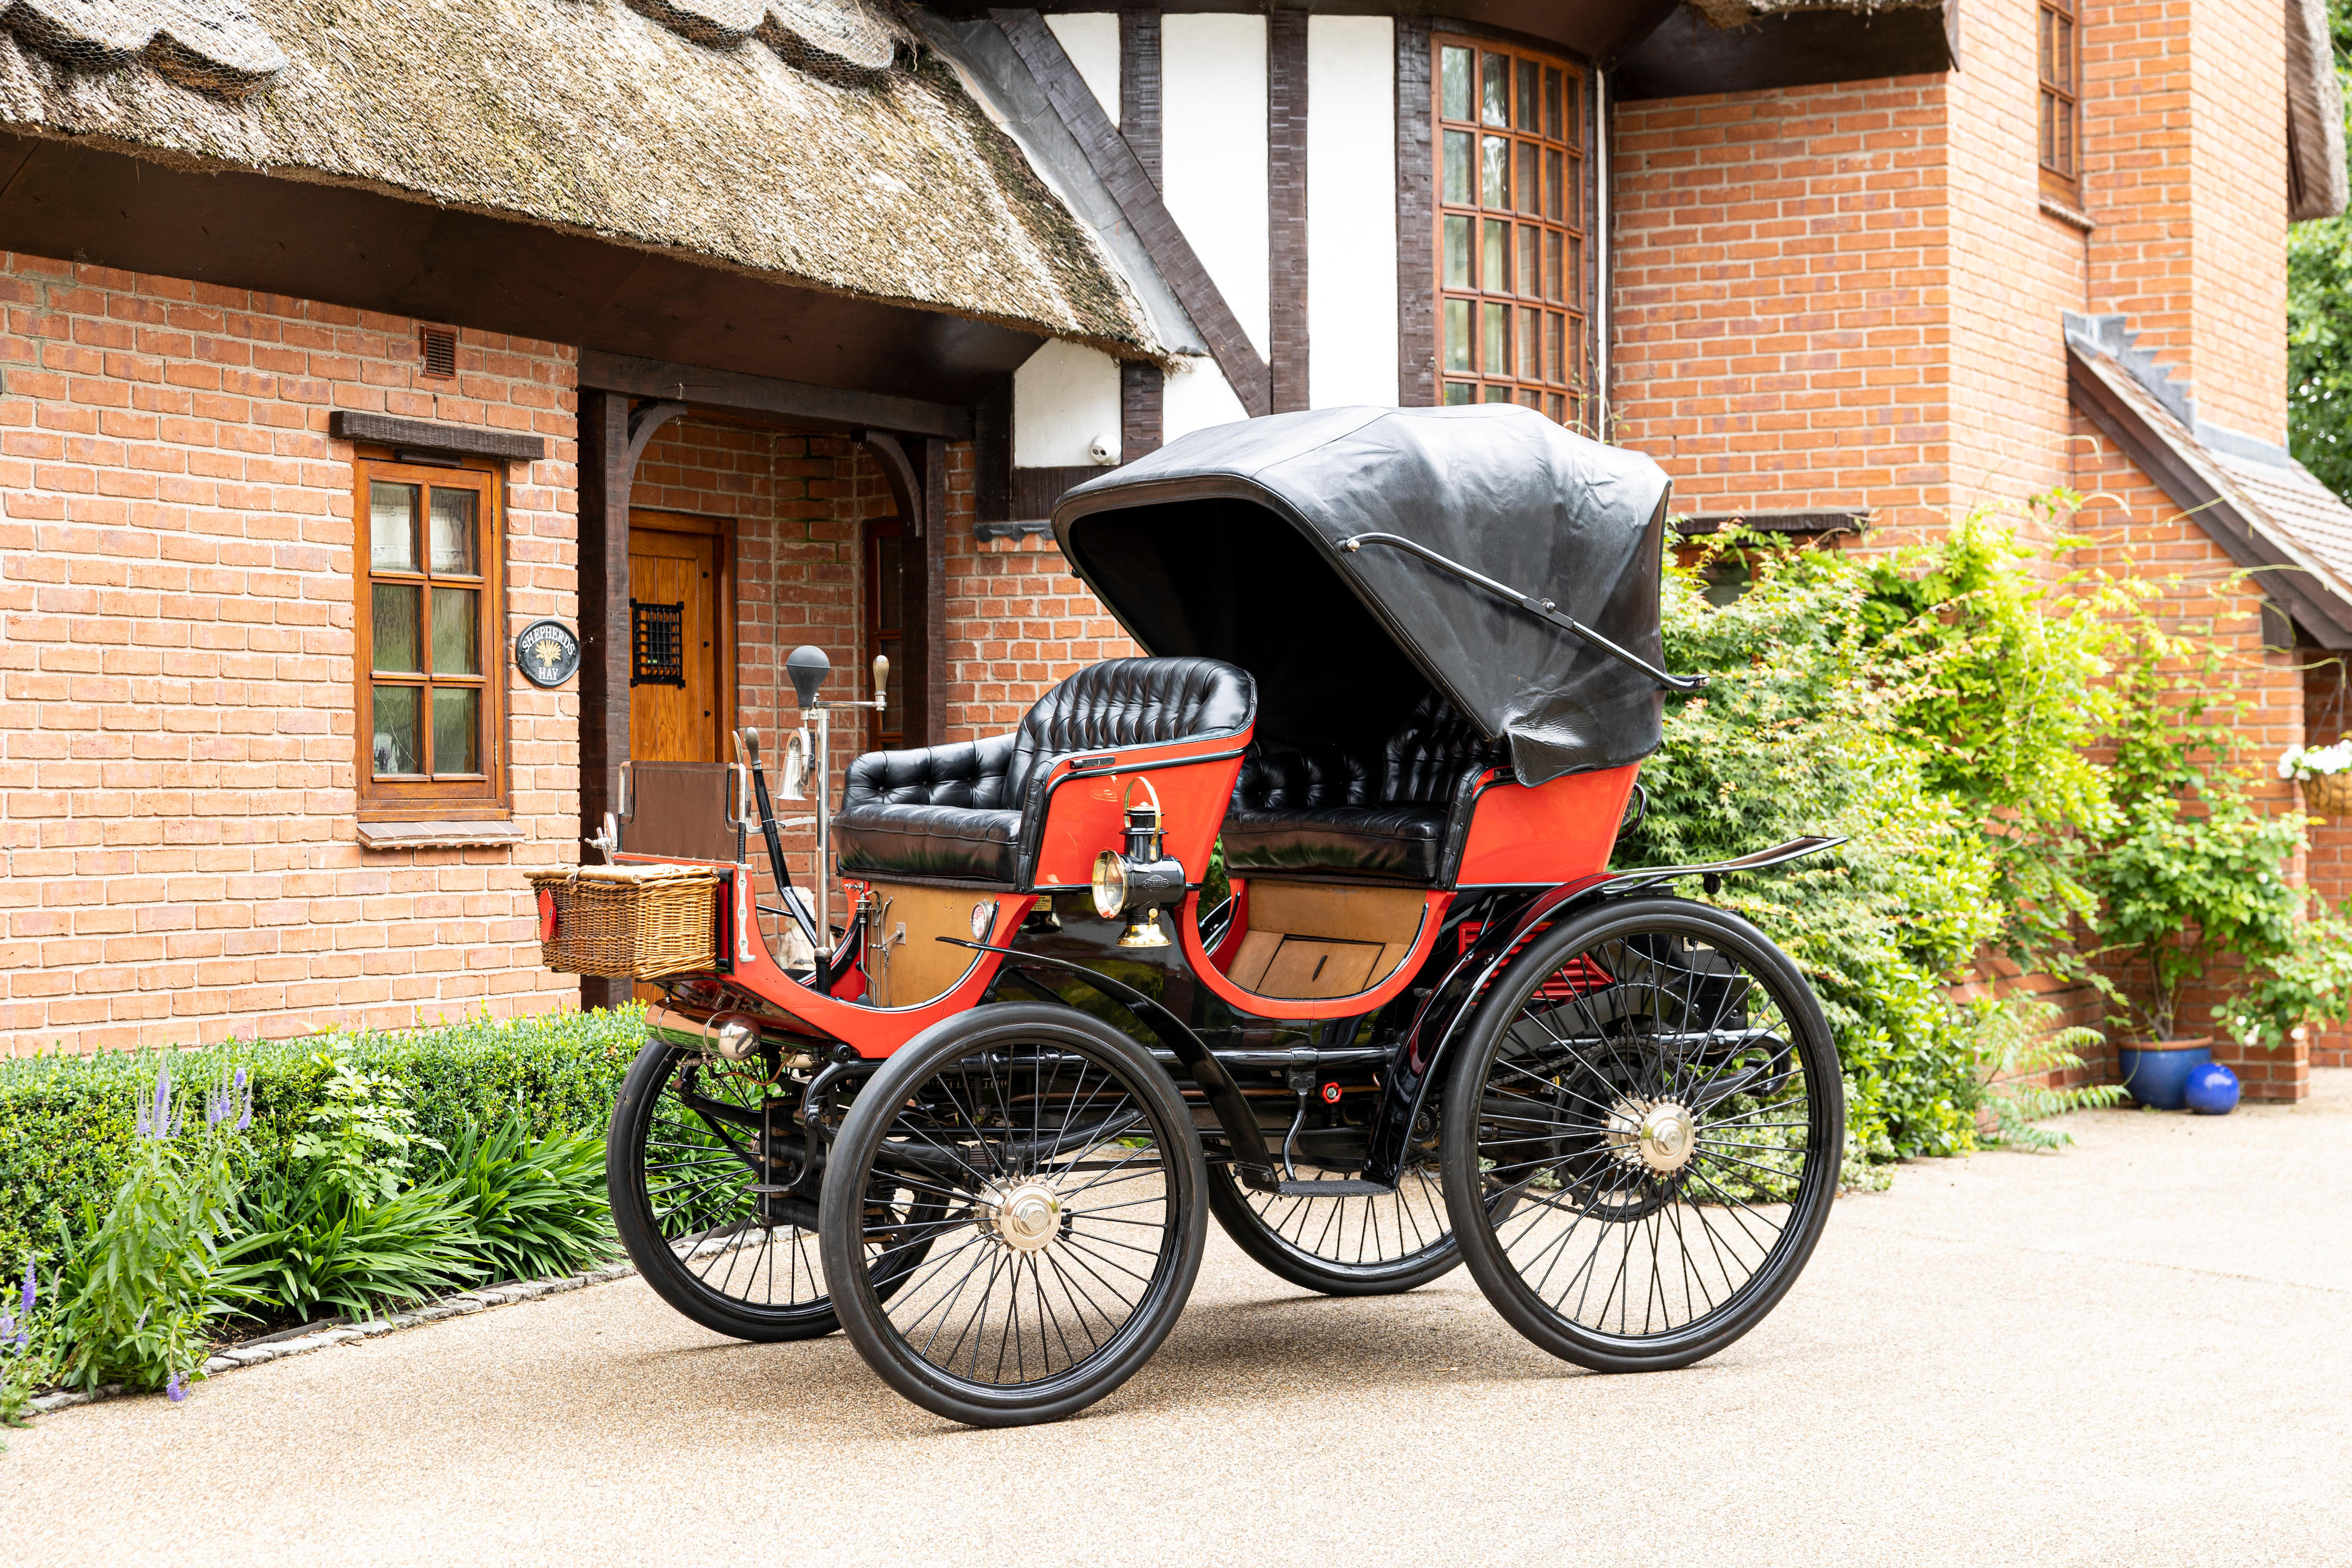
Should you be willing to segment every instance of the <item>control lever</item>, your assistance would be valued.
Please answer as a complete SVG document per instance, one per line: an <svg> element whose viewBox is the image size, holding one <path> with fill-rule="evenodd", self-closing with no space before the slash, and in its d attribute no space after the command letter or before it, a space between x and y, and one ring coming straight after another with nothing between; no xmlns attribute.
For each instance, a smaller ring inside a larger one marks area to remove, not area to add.
<svg viewBox="0 0 2352 1568"><path fill-rule="evenodd" d="M604 814L600 833L594 837L583 837L583 843L602 853L605 864L614 864L621 847L618 825L614 813L607 811Z"/></svg>
<svg viewBox="0 0 2352 1568"><path fill-rule="evenodd" d="M780 890L792 885L779 831L760 758L760 742L757 728L747 728L738 733L738 742L743 752L774 880ZM822 954L828 945L803 914L795 901L786 901L814 948Z"/></svg>

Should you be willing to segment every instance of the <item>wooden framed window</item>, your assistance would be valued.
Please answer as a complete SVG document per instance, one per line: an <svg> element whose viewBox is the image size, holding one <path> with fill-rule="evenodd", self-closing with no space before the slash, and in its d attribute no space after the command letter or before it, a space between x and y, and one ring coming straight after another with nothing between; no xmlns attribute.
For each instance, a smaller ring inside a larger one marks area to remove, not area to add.
<svg viewBox="0 0 2352 1568"><path fill-rule="evenodd" d="M373 818L482 817L504 815L502 522L498 473L362 459L356 463L356 697L360 812Z"/></svg>
<svg viewBox="0 0 2352 1568"><path fill-rule="evenodd" d="M1436 246L1438 402L1518 402L1580 430L1589 430L1590 322L1584 70L1564 60L1480 40L1439 35L1432 39Z"/></svg>
<svg viewBox="0 0 2352 1568"><path fill-rule="evenodd" d="M2042 194L2080 207L2080 66L2077 22L2079 0L2039 0L2038 36L2039 121L2038 125L2038 157Z"/></svg>

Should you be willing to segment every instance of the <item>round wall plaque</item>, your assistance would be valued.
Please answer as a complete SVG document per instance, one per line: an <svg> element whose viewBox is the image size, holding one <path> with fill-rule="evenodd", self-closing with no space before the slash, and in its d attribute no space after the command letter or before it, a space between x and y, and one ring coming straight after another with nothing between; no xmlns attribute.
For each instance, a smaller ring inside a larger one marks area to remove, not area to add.
<svg viewBox="0 0 2352 1568"><path fill-rule="evenodd" d="M516 638L514 648L517 666L527 679L540 688L553 688L571 679L578 670L582 650L576 633L560 621L544 617L527 626Z"/></svg>

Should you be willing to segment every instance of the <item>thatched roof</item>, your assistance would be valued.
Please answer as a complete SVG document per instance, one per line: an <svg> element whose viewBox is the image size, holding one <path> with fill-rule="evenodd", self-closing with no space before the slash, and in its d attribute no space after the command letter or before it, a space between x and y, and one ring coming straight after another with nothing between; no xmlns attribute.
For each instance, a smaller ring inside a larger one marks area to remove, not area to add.
<svg viewBox="0 0 2352 1568"><path fill-rule="evenodd" d="M1095 243L938 58L916 52L909 34L853 0L637 0L648 16L617 0L0 0L0 128L88 138L186 168L247 168L533 220L809 285L1068 337L1133 357L1159 350L1139 306ZM860 19L887 34L877 70Z"/></svg>

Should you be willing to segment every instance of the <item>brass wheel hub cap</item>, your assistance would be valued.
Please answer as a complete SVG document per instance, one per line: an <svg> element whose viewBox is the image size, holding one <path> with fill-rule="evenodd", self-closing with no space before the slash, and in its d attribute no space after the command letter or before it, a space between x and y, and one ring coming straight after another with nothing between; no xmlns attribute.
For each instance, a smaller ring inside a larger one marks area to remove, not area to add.
<svg viewBox="0 0 2352 1568"><path fill-rule="evenodd" d="M1635 1098L1619 1101L1607 1118L1603 1131L1608 1142L1626 1167L1660 1176L1669 1175L1685 1167L1696 1152L1697 1129L1695 1117L1686 1108L1672 1100L1654 1101Z"/></svg>
<svg viewBox="0 0 2352 1568"><path fill-rule="evenodd" d="M1029 1182L1010 1188L980 1207L981 1228L1014 1250L1025 1253L1038 1251L1053 1241L1060 1230L1063 1211L1056 1194L1044 1183Z"/></svg>

